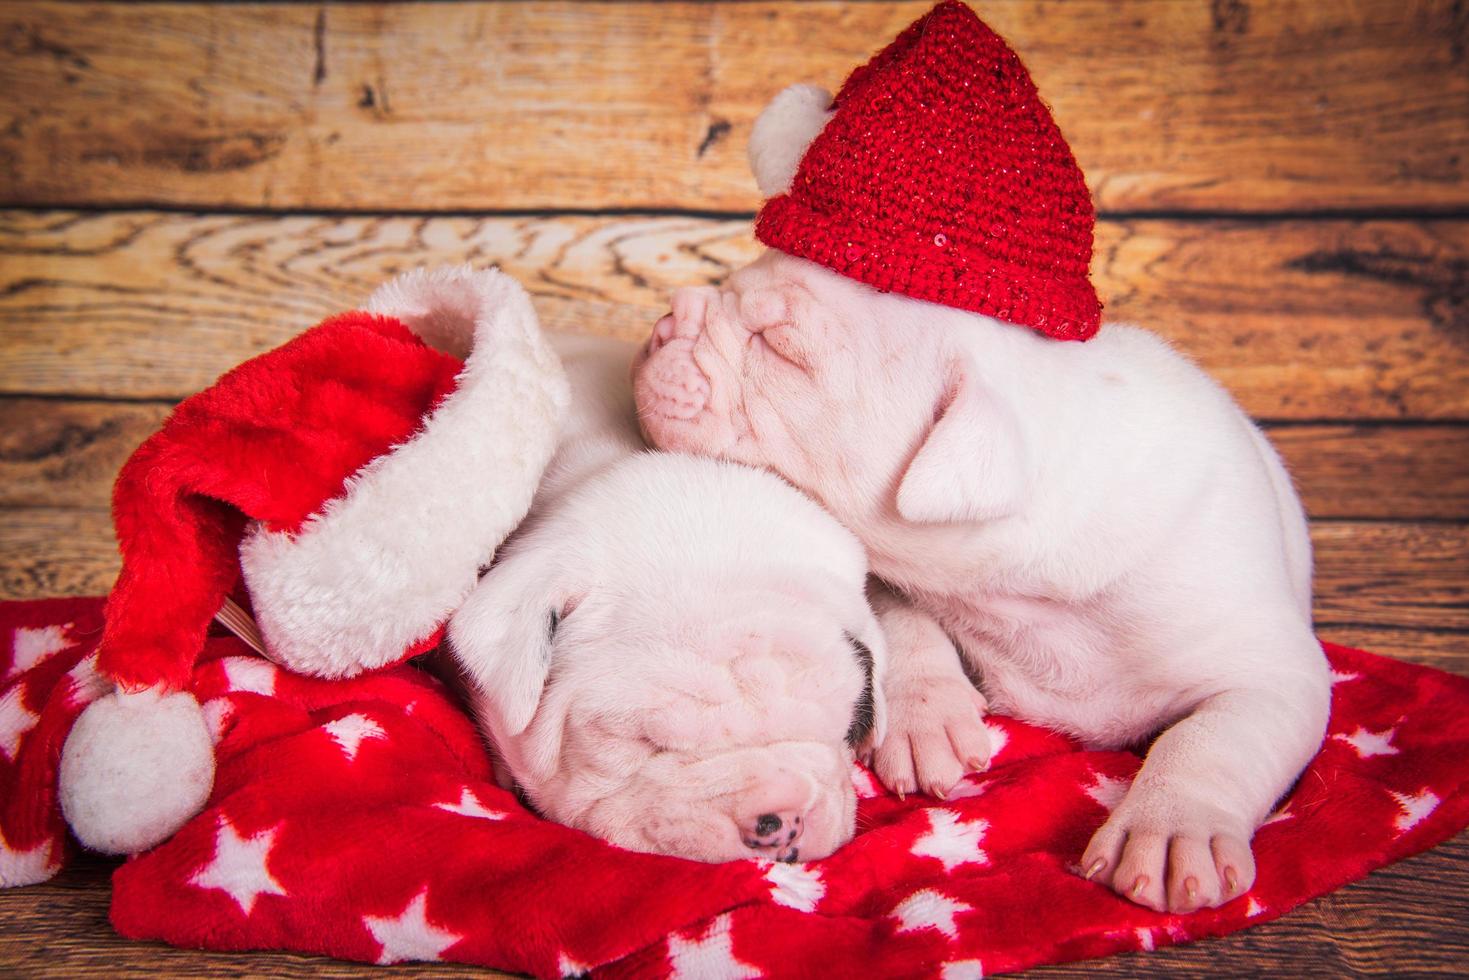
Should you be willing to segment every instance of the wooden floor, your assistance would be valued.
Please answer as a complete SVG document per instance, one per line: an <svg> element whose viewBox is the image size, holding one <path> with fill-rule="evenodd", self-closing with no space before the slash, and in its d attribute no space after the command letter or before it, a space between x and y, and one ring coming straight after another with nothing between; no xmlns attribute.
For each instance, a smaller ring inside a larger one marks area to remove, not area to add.
<svg viewBox="0 0 1469 980"><path fill-rule="evenodd" d="M530 287L547 326L640 337L677 285L714 281L756 253L748 222L758 202L742 151L754 115L780 84L805 80L830 85L925 8L927 3L3 4L0 15L0 598L106 592L117 567L106 504L115 469L177 402L234 364L359 301L386 276L425 262L498 263ZM1263 423L1291 466L1314 521L1318 630L1326 638L1469 675L1469 8L1456 0L1071 0L976 0L977 9L1021 51L1089 176L1101 217L1094 274L1110 316L1156 328L1208 368ZM1060 975L1404 975L1469 971L1469 834L1247 933L1191 947L1051 970ZM0 894L0 974L351 974L362 968L284 954L212 955L123 942L106 927L107 863L89 859L45 885Z"/></svg>

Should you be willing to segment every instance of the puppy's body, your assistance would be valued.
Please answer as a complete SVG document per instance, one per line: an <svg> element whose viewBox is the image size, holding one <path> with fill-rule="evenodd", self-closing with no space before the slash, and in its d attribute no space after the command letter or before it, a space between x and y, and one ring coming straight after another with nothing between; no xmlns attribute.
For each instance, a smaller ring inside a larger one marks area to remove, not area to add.
<svg viewBox="0 0 1469 980"><path fill-rule="evenodd" d="M985 754L974 749L978 717L955 691L964 676L942 657L946 633L957 641L994 708L1067 731L1098 748L1136 744L1165 727L1128 795L1089 846L1082 867L1143 904L1180 911L1226 900L1248 887L1254 874L1249 837L1320 744L1329 700L1329 675L1310 621L1310 550L1302 511L1278 456L1222 389L1154 336L1131 327L1109 326L1087 344L1061 343L992 319L873 290L804 260L772 252L734 275L725 290L680 290L638 368L637 399L645 430L656 445L768 466L814 495L863 540L875 573L907 595L914 608L887 601L882 616L892 635L889 738L876 754L879 773L894 788L921 786L940 795Z"/></svg>
<svg viewBox="0 0 1469 980"><path fill-rule="evenodd" d="M882 668L883 640L864 596L866 566L860 543L814 503L769 473L709 459L644 452L634 419L628 373L633 347L603 338L554 337L574 391L569 422L528 517L450 625L451 646L469 676L475 710L514 779L544 815L629 847L707 860L759 857L798 860L827 855L852 835L856 807L849 772L855 747L868 737L861 719L876 710L871 672Z"/></svg>

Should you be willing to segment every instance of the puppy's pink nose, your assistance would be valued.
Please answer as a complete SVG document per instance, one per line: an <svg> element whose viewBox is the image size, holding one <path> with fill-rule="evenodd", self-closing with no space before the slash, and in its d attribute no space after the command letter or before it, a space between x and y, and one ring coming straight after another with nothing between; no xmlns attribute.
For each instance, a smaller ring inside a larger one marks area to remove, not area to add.
<svg viewBox="0 0 1469 980"><path fill-rule="evenodd" d="M793 863L799 859L798 845L804 829L804 817L801 812L793 810L783 810L760 814L741 828L743 841L751 849L782 862Z"/></svg>

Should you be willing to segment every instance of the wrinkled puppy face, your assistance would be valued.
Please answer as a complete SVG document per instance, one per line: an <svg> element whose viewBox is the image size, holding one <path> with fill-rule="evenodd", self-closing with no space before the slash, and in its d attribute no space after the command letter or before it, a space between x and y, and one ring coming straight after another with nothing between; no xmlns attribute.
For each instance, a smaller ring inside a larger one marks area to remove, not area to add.
<svg viewBox="0 0 1469 980"><path fill-rule="evenodd" d="M631 849L712 861L752 858L792 861L824 858L852 837L856 815L850 765L880 732L883 643L861 589L865 570L858 546L809 500L799 501L842 537L841 577L793 567L759 533L781 536L782 510L775 507L765 528L746 526L760 503L731 487L731 500L695 507L689 487L647 491L638 512L583 522L549 519L525 534L485 577L450 625L451 646L473 681L475 708L513 779L543 815ZM741 468L685 457L664 457L676 466ZM745 471L763 492L779 484L766 474ZM791 541L793 549L820 551L809 541ZM711 533L694 533L702 511ZM637 530L660 527L658 540ZM731 525L722 537L714 523Z"/></svg>
<svg viewBox="0 0 1469 980"><path fill-rule="evenodd" d="M853 527L891 510L905 471L952 383L943 340L917 304L892 298L803 260L772 252L734 274L724 287L679 289L673 296L671 313L659 320L633 371L640 421L649 440L660 448L720 457L775 470L816 497Z"/></svg>
<svg viewBox="0 0 1469 980"><path fill-rule="evenodd" d="M545 814L629 848L715 861L757 856L789 861L825 857L852 836L855 804L849 773L855 749L864 744L871 730L870 653L818 605L769 592L752 591L670 616L633 596L590 596L560 623L544 702L530 728L514 742L528 792Z"/></svg>

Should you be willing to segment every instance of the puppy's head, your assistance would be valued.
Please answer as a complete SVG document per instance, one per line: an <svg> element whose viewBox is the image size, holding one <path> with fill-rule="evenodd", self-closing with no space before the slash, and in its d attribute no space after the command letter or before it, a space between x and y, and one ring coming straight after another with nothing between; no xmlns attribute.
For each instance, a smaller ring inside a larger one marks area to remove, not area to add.
<svg viewBox="0 0 1469 980"><path fill-rule="evenodd" d="M851 760L881 736L884 644L864 596L865 562L856 540L814 504L772 476L725 463L675 456L642 456L631 460L531 521L451 622L450 643L473 683L477 712L516 782L544 815L628 848L712 861L754 857L793 861L825 857L853 835L855 810Z"/></svg>
<svg viewBox="0 0 1469 980"><path fill-rule="evenodd" d="M819 500L875 548L870 528L886 520L922 524L984 520L1010 512L1023 497L1024 466L1010 419L954 343L954 336L974 332L985 318L874 289L802 259L771 252L733 274L724 286L680 289L672 297L672 312L659 320L634 365L634 391L643 432L658 448L715 456L774 470ZM999 333L1013 343L1036 343L1025 331Z"/></svg>

